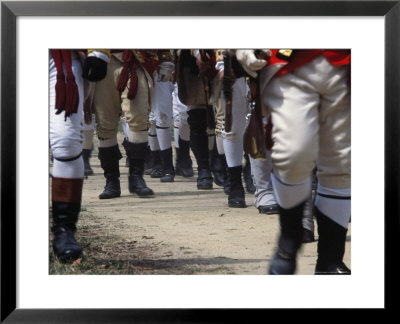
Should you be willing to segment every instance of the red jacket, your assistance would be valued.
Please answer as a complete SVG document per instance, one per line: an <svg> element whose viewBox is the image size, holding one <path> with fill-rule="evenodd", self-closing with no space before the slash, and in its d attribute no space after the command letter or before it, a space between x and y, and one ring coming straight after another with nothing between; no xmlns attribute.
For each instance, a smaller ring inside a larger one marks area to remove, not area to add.
<svg viewBox="0 0 400 324"><path fill-rule="evenodd" d="M269 62L269 65L273 65L281 63L287 63L274 76L279 76L283 75L300 67L310 62L322 54L333 65L339 66L340 65L346 65L350 64L351 54L351 50L324 50L320 49L310 50L296 50L289 62L286 60L277 57L278 49L271 49L272 55Z"/></svg>

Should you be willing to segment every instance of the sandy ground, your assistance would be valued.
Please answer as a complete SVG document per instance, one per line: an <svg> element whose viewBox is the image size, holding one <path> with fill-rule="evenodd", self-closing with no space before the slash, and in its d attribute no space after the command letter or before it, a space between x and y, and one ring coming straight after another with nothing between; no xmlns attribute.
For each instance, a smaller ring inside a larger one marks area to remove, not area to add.
<svg viewBox="0 0 400 324"><path fill-rule="evenodd" d="M97 140L94 139L95 148L90 161L95 174L84 180L82 211L77 234L79 239L79 231L94 232L110 238L109 247L101 248L95 256L99 263L110 259L129 263L135 268L135 274L228 274L247 275L266 274L269 263L274 253L279 226L278 215L268 215L260 214L253 204L253 195L246 192L246 202L248 207L243 209L229 208L227 204L227 198L222 188L215 185L213 190L196 190L196 175L192 178L175 177L175 183L163 183L146 175L145 179L148 185L155 193L155 198L140 198L128 192L128 169L125 165L125 150L121 147L124 158L120 160L121 182L121 198L101 201L98 197L106 183L97 156ZM313 274L316 260L317 242L304 244L299 254L297 274ZM349 227L346 245L345 263L350 267L351 237L351 227Z"/></svg>

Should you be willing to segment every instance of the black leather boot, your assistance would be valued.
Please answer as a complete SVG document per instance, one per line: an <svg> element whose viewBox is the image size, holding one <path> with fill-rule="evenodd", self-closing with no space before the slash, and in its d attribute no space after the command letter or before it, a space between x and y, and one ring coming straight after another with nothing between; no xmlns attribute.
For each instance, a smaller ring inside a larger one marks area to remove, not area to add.
<svg viewBox="0 0 400 324"><path fill-rule="evenodd" d="M175 170L173 164L172 147L169 148L165 150L160 151L163 167L163 175L160 179L161 182L174 182L175 172Z"/></svg>
<svg viewBox="0 0 400 324"><path fill-rule="evenodd" d="M106 179L106 184L103 192L99 195L99 199L109 199L113 198L120 197L121 193L120 182L119 178L120 176L119 165L119 161L122 157L121 153L119 149L118 145L110 147L99 147L99 152L98 156L102 167L104 171L104 176Z"/></svg>
<svg viewBox="0 0 400 324"><path fill-rule="evenodd" d="M146 183L143 177L144 173L144 162L145 154L147 143L132 143L128 142L129 150L129 169L128 184L130 193L136 193L140 197L152 197L154 194L153 190L147 187Z"/></svg>
<svg viewBox="0 0 400 324"><path fill-rule="evenodd" d="M318 208L315 208L315 213L317 221L319 239L318 237L318 257L315 270L315 274L318 275L326 274L331 275L335 274L338 275L350 275L351 271L343 262L343 258L345 251L345 244L347 232L347 229L338 224L318 210Z"/></svg>
<svg viewBox="0 0 400 324"><path fill-rule="evenodd" d="M190 128L190 145L198 166L198 172L197 185L198 189L212 189L212 177L209 162L208 137L206 129L207 129L207 114L205 109L194 109L188 111L188 121Z"/></svg>
<svg viewBox="0 0 400 324"><path fill-rule="evenodd" d="M254 194L256 190L255 186L254 185L251 173L251 166L249 156L246 154L244 154L245 162L245 164L243 168L243 179L245 183L246 191L249 193Z"/></svg>
<svg viewBox="0 0 400 324"><path fill-rule="evenodd" d="M82 155L84 163L84 175L86 176L93 175L94 172L93 171L90 164L90 159L92 151L92 149L83 149L82 151Z"/></svg>
<svg viewBox="0 0 400 324"><path fill-rule="evenodd" d="M153 165L152 166L152 170L150 174L151 178L160 178L163 176L163 172L161 156L160 150L155 150L157 151L151 151Z"/></svg>
<svg viewBox="0 0 400 324"><path fill-rule="evenodd" d="M296 255L302 243L302 235L303 231L302 222L304 202L297 206L289 209L285 209L278 205L279 216L280 220L280 236L278 242L278 248L270 264L269 274L276 275L287 275L294 274L296 270Z"/></svg>
<svg viewBox="0 0 400 324"><path fill-rule="evenodd" d="M151 175L152 170L153 160L151 152L150 147L151 146L147 145L146 150L144 166L144 174L147 175ZM129 163L128 161L128 165L129 167ZM128 157L127 160L129 161Z"/></svg>
<svg viewBox="0 0 400 324"><path fill-rule="evenodd" d="M223 190L224 188L224 193L227 195L229 195L230 189L230 178L229 173L228 171L227 177L224 183Z"/></svg>
<svg viewBox="0 0 400 324"><path fill-rule="evenodd" d="M197 188L200 190L208 190L213 188L213 179L211 173L211 171L207 169L199 169L198 172L197 184Z"/></svg>
<svg viewBox="0 0 400 324"><path fill-rule="evenodd" d="M75 238L74 235L76 231L76 224L78 220L78 216L80 211L83 179L74 179L52 178L52 217L53 221L51 229L54 236L52 243L54 254L63 263L72 262L82 256L82 250Z"/></svg>
<svg viewBox="0 0 400 324"><path fill-rule="evenodd" d="M235 208L243 208L247 207L245 201L245 193L244 188L242 182L242 165L235 167L228 167L229 181L230 185L228 199L228 206Z"/></svg>
<svg viewBox="0 0 400 324"><path fill-rule="evenodd" d="M194 175L194 171L192 165L192 161L190 155L190 145L189 141L185 141L180 138L179 137L178 143L179 141L179 147L176 147L176 164L175 171L176 169L176 174L185 177L193 177Z"/></svg>
<svg viewBox="0 0 400 324"><path fill-rule="evenodd" d="M226 154L218 154L218 149L217 151L216 143L214 143L214 147L209 153L209 158L210 168L212 172L214 179L214 183L219 186L224 186L225 183L227 179L227 169L226 171L227 165L225 155Z"/></svg>

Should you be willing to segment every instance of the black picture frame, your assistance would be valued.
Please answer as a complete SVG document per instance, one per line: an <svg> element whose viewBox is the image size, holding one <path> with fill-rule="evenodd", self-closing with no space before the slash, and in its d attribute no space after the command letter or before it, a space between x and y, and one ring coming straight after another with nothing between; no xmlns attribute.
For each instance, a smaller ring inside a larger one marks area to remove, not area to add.
<svg viewBox="0 0 400 324"><path fill-rule="evenodd" d="M99 1L1 1L1 270L1 323L127 323L172 322L176 323L225 322L235 322L237 310L219 309L208 310L200 309L48 309L17 309L16 278L16 198L17 192L16 121L16 19L20 16L383 16L385 20L385 191L385 309L390 310L395 302L389 298L397 287L397 275L392 267L387 264L392 261L389 250L392 246L392 241L399 233L399 144L400 64L400 1ZM248 319L255 318L264 310L240 310L240 312L250 312ZM373 256L371 256L371 266L373 266Z"/></svg>

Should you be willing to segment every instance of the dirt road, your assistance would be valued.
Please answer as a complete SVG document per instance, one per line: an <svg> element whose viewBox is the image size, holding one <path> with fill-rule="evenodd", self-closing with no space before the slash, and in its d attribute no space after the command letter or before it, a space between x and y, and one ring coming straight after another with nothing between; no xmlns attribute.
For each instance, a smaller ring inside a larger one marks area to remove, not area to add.
<svg viewBox="0 0 400 324"><path fill-rule="evenodd" d="M196 175L192 178L175 177L174 183L162 183L158 180L145 175L146 184L155 192L155 198L140 198L128 192L128 169L125 165L125 158L120 160L121 182L121 197L109 200L99 200L98 195L102 192L105 182L95 148L90 161L95 174L84 180L82 211L78 226L77 238L85 251L84 257L79 267L75 267L74 273L91 273L166 274L214 274L261 275L267 273L268 265L274 253L279 226L278 215L261 215L253 205L253 194L246 193L247 208L241 209L229 208L222 188L215 185L213 190L196 190ZM313 274L316 260L317 241L303 245L298 261L298 274ZM350 267L351 237L351 226L348 232L344 262ZM53 273L62 273L66 268L51 267ZM121 145L121 153L125 154ZM53 266L55 261L51 258Z"/></svg>

